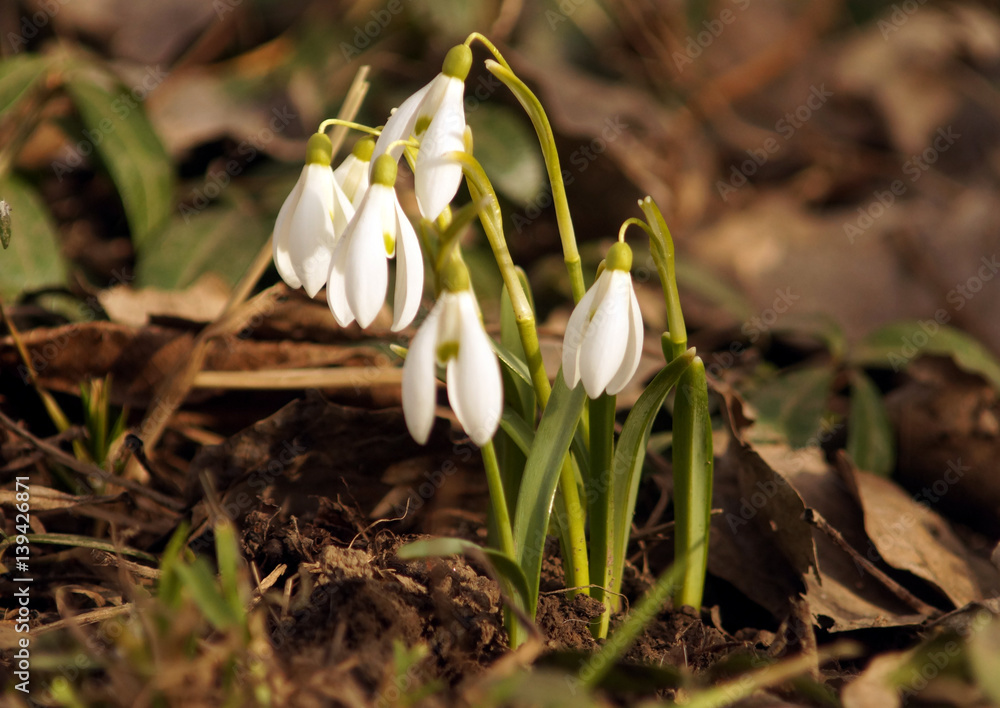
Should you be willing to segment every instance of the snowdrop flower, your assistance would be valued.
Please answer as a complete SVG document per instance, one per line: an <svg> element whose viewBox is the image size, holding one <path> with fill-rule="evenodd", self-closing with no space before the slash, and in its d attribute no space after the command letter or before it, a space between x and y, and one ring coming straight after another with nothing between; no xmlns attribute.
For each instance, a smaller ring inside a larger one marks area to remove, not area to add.
<svg viewBox="0 0 1000 708"><path fill-rule="evenodd" d="M499 363L481 323L477 304L469 284L469 276L464 264L453 262L450 267L454 275L442 291L437 302L420 327L410 346L403 366L402 401L405 420L412 436L420 444L426 443L433 424L436 395L436 364L446 367L446 382L449 401L460 423L473 442L481 447L490 441L498 427L503 405L503 392Z"/></svg>
<svg viewBox="0 0 1000 708"><path fill-rule="evenodd" d="M280 209L275 223L273 241L273 257L278 273L290 288L303 287L312 298L325 284L338 234L343 232L354 213L353 207L336 182L330 165L332 146L330 139L323 133L316 133L308 141L306 163L298 181Z"/></svg>
<svg viewBox="0 0 1000 708"><path fill-rule="evenodd" d="M431 221L437 218L456 194L462 179L462 166L450 157L450 153L465 150L464 138L466 126L464 106L464 82L471 67L472 57L471 50L466 45L457 45L449 51L443 63L442 71L433 80L403 102L386 123L375 146L374 157L389 153L397 161L404 150L399 142L414 136L420 141L415 168L415 190L421 214Z"/></svg>
<svg viewBox="0 0 1000 708"><path fill-rule="evenodd" d="M374 138L366 137L356 143L350 155L333 172L334 178L352 205L356 209L369 186L369 175L371 159L375 145Z"/></svg>
<svg viewBox="0 0 1000 708"><path fill-rule="evenodd" d="M415 231L400 206L394 188L397 170L396 162L390 156L381 156L374 162L371 183L365 192L352 219L339 240L330 265L327 286L328 303L337 322L344 328L356 319L361 328L369 326L379 312L386 297L388 281L388 260L398 255L395 285L393 331L399 331L411 323L418 310L423 290L424 265L419 243Z"/></svg>
<svg viewBox="0 0 1000 708"><path fill-rule="evenodd" d="M639 364L644 335L642 319L630 274L632 259L631 249L622 241L609 248L604 270L576 306L568 322L563 348L562 362L564 379L570 388L574 388L582 379L587 395L595 399L603 392L613 395L621 391L633 376Z"/></svg>

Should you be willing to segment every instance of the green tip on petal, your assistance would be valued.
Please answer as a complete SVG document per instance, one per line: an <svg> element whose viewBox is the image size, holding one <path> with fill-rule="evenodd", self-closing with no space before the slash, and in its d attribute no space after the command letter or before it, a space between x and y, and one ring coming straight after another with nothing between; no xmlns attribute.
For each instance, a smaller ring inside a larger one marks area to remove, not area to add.
<svg viewBox="0 0 1000 708"><path fill-rule="evenodd" d="M365 137L358 141L353 148L352 153L355 157L363 162L369 162L373 153L375 145L375 139L371 137Z"/></svg>
<svg viewBox="0 0 1000 708"><path fill-rule="evenodd" d="M467 46L463 44L454 47L447 53L442 66L442 73L447 76L459 79L464 82L471 68L472 60L472 50Z"/></svg>
<svg viewBox="0 0 1000 708"><path fill-rule="evenodd" d="M610 247L606 257L607 268L613 270L630 271L633 259L631 248L625 242L617 242Z"/></svg>
<svg viewBox="0 0 1000 708"><path fill-rule="evenodd" d="M395 160L388 154L381 154L375 161L372 172L372 183L386 186L393 187L397 176L397 165Z"/></svg>
<svg viewBox="0 0 1000 708"><path fill-rule="evenodd" d="M310 138L307 144L307 149L306 164L314 164L329 165L331 161L333 152L332 143L329 137L324 133L315 133Z"/></svg>

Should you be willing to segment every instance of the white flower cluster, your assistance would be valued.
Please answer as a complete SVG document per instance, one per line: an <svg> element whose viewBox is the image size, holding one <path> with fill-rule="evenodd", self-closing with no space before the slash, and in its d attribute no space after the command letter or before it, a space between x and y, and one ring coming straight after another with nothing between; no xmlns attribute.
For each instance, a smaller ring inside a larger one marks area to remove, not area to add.
<svg viewBox="0 0 1000 708"><path fill-rule="evenodd" d="M424 288L424 261L418 237L400 205L395 189L398 162L407 145L418 144L414 166L414 186L421 215L433 223L453 200L463 178L462 166L454 155L465 150L464 82L471 65L471 50L462 44L449 51L440 74L401 104L388 119L377 140L363 139L336 170L331 168L332 143L324 133L315 133L308 142L306 163L300 177L276 218L272 252L278 273L291 288L302 287L311 298L325 286L330 309L339 325L369 327L381 309L388 289L388 260L397 260L392 329L398 332L411 324L418 312ZM436 395L436 366L444 367L449 400L460 423L475 443L484 446L496 432L504 403L500 366L482 321L465 266L459 260L447 266L440 297L414 337L404 365L402 398L405 417L411 434L420 443L426 442L433 424ZM642 344L642 323L630 277L631 253L623 243L611 247L606 270L578 305L570 320L563 357L565 378L570 387L582 381L590 397L621 390L636 371Z"/></svg>

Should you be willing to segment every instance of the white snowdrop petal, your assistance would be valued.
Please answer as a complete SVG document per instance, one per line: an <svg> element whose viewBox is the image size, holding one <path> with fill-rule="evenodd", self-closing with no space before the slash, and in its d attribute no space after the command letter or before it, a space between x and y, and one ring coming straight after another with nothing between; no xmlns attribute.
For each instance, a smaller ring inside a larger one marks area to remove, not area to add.
<svg viewBox="0 0 1000 708"><path fill-rule="evenodd" d="M424 321L411 342L403 367L402 394L402 404L405 421L412 437L420 444L426 443L435 418L436 388L435 364L438 333L438 325L441 315L443 304L440 300Z"/></svg>
<svg viewBox="0 0 1000 708"><path fill-rule="evenodd" d="M448 370L448 395L456 414L469 437L481 447L491 440L498 427L503 405L502 382L499 363L480 321L475 301L471 291L465 291L456 295L460 313L461 328L457 361Z"/></svg>
<svg viewBox="0 0 1000 708"><path fill-rule="evenodd" d="M433 119L421 142L416 161L414 184L417 199L422 215L429 220L434 220L454 198L461 183L463 174L461 164L449 157L449 153L464 151L465 116L460 93L457 105L446 103Z"/></svg>
<svg viewBox="0 0 1000 708"><path fill-rule="evenodd" d="M341 327L348 327L355 319L347 299L346 288L347 253L347 242L346 235L350 230L350 226L335 248L327 283L327 296L328 304L335 319Z"/></svg>
<svg viewBox="0 0 1000 708"><path fill-rule="evenodd" d="M367 161L363 161L351 153L334 172L336 182L348 201L357 206L368 187L368 173L371 164Z"/></svg>
<svg viewBox="0 0 1000 708"><path fill-rule="evenodd" d="M394 205L397 221L398 233L396 247L397 252L395 290L394 294L392 331L398 331L406 327L412 322L418 311L422 297L424 281L424 262L418 239L413 227L396 198L394 197Z"/></svg>
<svg viewBox="0 0 1000 708"><path fill-rule="evenodd" d="M392 143L410 137L412 133L417 120L417 111L429 91L432 81L405 100L388 119L376 142L370 164L374 165L377 157L387 152L397 161L401 155L403 150L403 145L396 145L389 151L388 146Z"/></svg>
<svg viewBox="0 0 1000 708"><path fill-rule="evenodd" d="M289 252L290 225L292 216L299 202L306 176L306 172L304 169L298 180L279 211L275 224L272 241L273 249L273 257L277 271L287 285L294 289L301 287L301 282L295 273Z"/></svg>
<svg viewBox="0 0 1000 708"><path fill-rule="evenodd" d="M568 387L572 389L580 383L580 348L590 323L590 311L594 306L594 302L598 292L602 287L601 279L607 275L605 271L600 277L583 296L572 312L567 324L563 343L562 360L563 378Z"/></svg>
<svg viewBox="0 0 1000 708"><path fill-rule="evenodd" d="M376 189L380 185L374 185L369 191L369 196L362 208L356 215L353 229L349 229L350 240L344 245L347 249L345 283L348 301L352 313L362 328L368 327L378 314L385 299L388 281L388 268L384 243L382 211L385 199Z"/></svg>
<svg viewBox="0 0 1000 708"><path fill-rule="evenodd" d="M344 233L347 225L353 217L355 212L355 206L343 191L338 184L334 180L333 189L333 201L334 205L333 222L335 241Z"/></svg>
<svg viewBox="0 0 1000 708"><path fill-rule="evenodd" d="M627 338L627 345L620 368L607 386L607 394L616 395L625 387L635 374L641 359L644 336L644 328L639 305L632 282L629 276L629 328Z"/></svg>
<svg viewBox="0 0 1000 708"><path fill-rule="evenodd" d="M334 242L333 205L333 183L332 170L327 166L315 164L306 165L304 172L305 178L299 202L291 217L289 225L288 254L296 275L308 295L312 297L322 288L327 279Z"/></svg>
<svg viewBox="0 0 1000 708"><path fill-rule="evenodd" d="M604 391L620 367L625 353L629 328L627 283L623 283L621 276L628 280L629 274L622 271L610 271L605 291L599 294L597 309L584 336L580 352L580 373L586 392L590 398L596 398Z"/></svg>

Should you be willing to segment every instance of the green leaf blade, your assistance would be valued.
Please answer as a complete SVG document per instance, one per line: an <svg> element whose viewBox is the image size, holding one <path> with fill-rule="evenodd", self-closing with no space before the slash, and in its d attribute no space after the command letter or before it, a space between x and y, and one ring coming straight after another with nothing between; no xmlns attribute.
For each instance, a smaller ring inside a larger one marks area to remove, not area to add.
<svg viewBox="0 0 1000 708"><path fill-rule="evenodd" d="M552 505L564 458L568 451L584 406L586 395L581 384L571 390L565 385L561 370L554 383L551 396L540 421L531 451L527 459L516 506L514 528L518 562L528 579L531 593L529 607L533 615L538 596L542 559Z"/></svg>
<svg viewBox="0 0 1000 708"><path fill-rule="evenodd" d="M921 354L951 357L958 366L966 371L980 375L1000 392L1000 362L978 341L964 332L946 325L940 325L934 320L919 321L909 320L893 323L881 328L868 336L852 352L851 361L860 366L872 366L899 371Z"/></svg>
<svg viewBox="0 0 1000 708"><path fill-rule="evenodd" d="M872 380L860 370L851 370L852 389L850 403L850 415L847 442L847 450L853 460L859 468L883 477L890 476L894 467L895 456L892 427L880 393Z"/></svg>
<svg viewBox="0 0 1000 708"><path fill-rule="evenodd" d="M86 138L100 156L120 194L135 246L141 249L168 218L172 208L173 186L172 166L166 151L144 113L121 85L114 81L110 90L87 71L75 71L67 79L65 86L87 127Z"/></svg>
<svg viewBox="0 0 1000 708"><path fill-rule="evenodd" d="M26 183L14 177L0 181L0 196L10 204L10 222L11 236L9 247L0 253L0 271L4 274L0 280L0 296L6 299L13 299L25 291L61 284L66 279L56 229L39 195Z"/></svg>
<svg viewBox="0 0 1000 708"><path fill-rule="evenodd" d="M694 349L689 349L659 372L636 401L626 420L617 444L613 465L613 488L612 554L611 591L616 592L620 589L625 556L627 552L629 534L649 438L654 420L669 392L677 383L694 358Z"/></svg>

